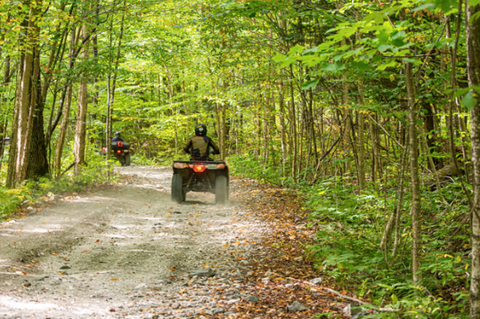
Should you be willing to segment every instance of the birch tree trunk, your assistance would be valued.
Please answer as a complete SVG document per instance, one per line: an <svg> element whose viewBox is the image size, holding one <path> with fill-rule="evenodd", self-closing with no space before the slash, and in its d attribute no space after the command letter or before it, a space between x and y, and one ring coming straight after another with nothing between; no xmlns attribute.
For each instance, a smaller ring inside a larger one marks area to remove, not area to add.
<svg viewBox="0 0 480 319"><path fill-rule="evenodd" d="M471 210L471 227L472 263L470 293L471 302L470 313L470 318L475 319L480 318L480 94L476 91L476 105L470 110L471 120L471 136L474 195L473 204ZM480 5L467 8L467 17L470 22L467 26L467 38L468 76L470 86L480 86L480 21L478 17L472 21L471 17L480 14Z"/></svg>

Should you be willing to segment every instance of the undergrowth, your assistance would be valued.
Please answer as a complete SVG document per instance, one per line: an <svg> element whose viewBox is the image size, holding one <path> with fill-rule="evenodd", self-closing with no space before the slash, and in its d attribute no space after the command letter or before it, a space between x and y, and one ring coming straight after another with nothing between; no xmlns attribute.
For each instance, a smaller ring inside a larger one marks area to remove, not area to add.
<svg viewBox="0 0 480 319"><path fill-rule="evenodd" d="M409 215L410 199L406 192L401 215L399 234L400 241L393 256L393 234L388 249L383 250L379 248L386 222L396 206L396 197L393 188L387 188L382 192L371 189L360 195L355 195L353 188L345 185L340 177L325 180L313 187L301 189L307 200L306 204L311 212L311 223L318 226L317 243L307 248L308 252L315 260L318 267L340 285L352 287L356 295L372 301L377 305L390 307L401 311L403 318L468 318L468 271L470 261L468 255L470 250L467 224L463 218L468 215L468 205L463 202L457 202L453 205L449 205L459 191L457 184L449 184L440 191L423 190L422 218L423 250L422 263L423 287L415 287L412 282L411 254L412 240L411 220ZM383 313L375 315L378 318L393 318L399 314Z"/></svg>
<svg viewBox="0 0 480 319"><path fill-rule="evenodd" d="M305 199L305 208L311 212L309 224L319 229L316 238L316 243L307 247L306 252L328 279L336 285L370 302L376 307L391 308L395 312L380 312L375 314L374 318L468 318L469 310L469 288L470 248L468 217L468 204L458 182L444 184L442 190L435 190L425 187L422 192L422 225L423 247L422 264L423 286L414 287L412 280L412 232L411 217L409 213L411 198L410 190L406 186L401 210L398 236L399 240L394 253L394 231L385 250L381 250L380 246L386 223L397 205L397 186L394 178L381 184L371 184L360 195L350 176L328 178L311 185L294 184L290 179L282 178L281 168L273 166L265 167L253 156L247 157L234 157L229 159L233 174L258 180L262 182L295 188Z"/></svg>
<svg viewBox="0 0 480 319"><path fill-rule="evenodd" d="M107 177L104 161L91 161L88 166L84 167L79 175L67 174L55 179L48 177L42 177L35 181L29 180L23 183L22 186L16 189L9 189L4 186L0 185L0 220L8 219L9 215L17 210L23 205L40 201L45 197L49 197L60 194L75 192L79 192L89 187L113 181L116 177L115 175ZM2 169L2 174L5 172Z"/></svg>

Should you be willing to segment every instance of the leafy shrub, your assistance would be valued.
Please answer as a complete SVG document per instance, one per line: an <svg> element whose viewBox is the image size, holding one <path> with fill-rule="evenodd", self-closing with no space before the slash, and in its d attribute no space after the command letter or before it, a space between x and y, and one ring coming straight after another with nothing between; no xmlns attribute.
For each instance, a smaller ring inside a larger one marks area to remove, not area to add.
<svg viewBox="0 0 480 319"><path fill-rule="evenodd" d="M302 189L307 200L306 204L311 213L310 219L312 223L319 226L315 244L307 248L307 252L316 262L316 266L341 285L357 287L356 294L369 299L378 305L401 309L402 318L462 318L468 315L468 294L465 290L468 285L467 270L469 266L468 254L469 250L468 225L462 222L468 214L468 205L448 205L452 201L458 202L458 190L452 191L459 186L452 184L439 191L424 190L422 194L423 236L424 243L422 260L423 288L414 287L412 280L411 258L412 232L408 209L411 199L407 191L404 199L401 223L401 243L395 257L391 257L391 250L383 251L379 248L386 222L396 206L396 198L393 188L384 188L382 194L375 190L368 190L360 195L356 195L350 183L343 183L342 177L332 177L313 187L306 187ZM379 314L374 318L396 318L394 314Z"/></svg>
<svg viewBox="0 0 480 319"><path fill-rule="evenodd" d="M241 176L258 180L259 182L272 184L275 185L283 185L288 184L291 180L283 178L282 173L281 167L274 165L266 165L260 162L259 161L257 156L251 155L247 155L243 156L239 155L233 155L228 158L229 166L233 175Z"/></svg>
<svg viewBox="0 0 480 319"><path fill-rule="evenodd" d="M8 189L4 187L0 187L0 219L10 214L16 210L22 202L27 201L32 199L29 190L25 187L18 189Z"/></svg>

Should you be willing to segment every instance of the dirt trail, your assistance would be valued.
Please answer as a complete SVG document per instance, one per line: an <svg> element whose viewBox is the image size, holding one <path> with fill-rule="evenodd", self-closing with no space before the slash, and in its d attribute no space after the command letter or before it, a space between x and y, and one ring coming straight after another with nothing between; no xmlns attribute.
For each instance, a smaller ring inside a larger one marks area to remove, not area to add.
<svg viewBox="0 0 480 319"><path fill-rule="evenodd" d="M149 167L131 166L117 170L129 176L121 185L96 190L94 193L62 198L23 218L0 224L0 318L200 318L217 314L224 318L235 317L235 313L228 313L228 306L242 299L240 276L248 272L246 261L255 248L254 242L262 236L262 224L236 206L234 198L228 206L216 206L213 194L188 193L186 203L179 205L170 200L171 169Z"/></svg>

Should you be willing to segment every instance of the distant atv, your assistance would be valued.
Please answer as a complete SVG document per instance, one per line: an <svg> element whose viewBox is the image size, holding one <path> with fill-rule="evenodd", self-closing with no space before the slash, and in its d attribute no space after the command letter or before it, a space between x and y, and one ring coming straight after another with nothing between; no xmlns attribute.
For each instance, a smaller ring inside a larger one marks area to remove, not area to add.
<svg viewBox="0 0 480 319"><path fill-rule="evenodd" d="M222 204L228 201L229 197L229 170L227 164L223 161L174 161L173 166L173 170L174 172L172 180L171 191L172 200L178 203L184 202L186 197L186 193L191 191L198 192L207 192L215 194L215 202Z"/></svg>
<svg viewBox="0 0 480 319"><path fill-rule="evenodd" d="M120 141L114 141L116 142L112 142L111 147L112 150L114 155L117 159L120 162L121 166L130 166L131 161L130 160L130 152L129 147L130 149L130 144L126 142ZM106 150L104 147L104 152L106 152Z"/></svg>

